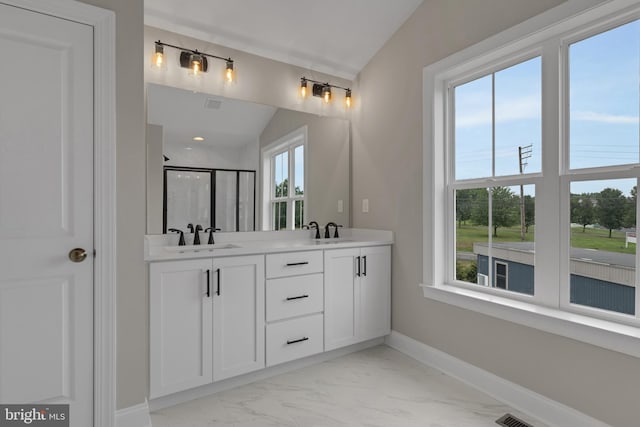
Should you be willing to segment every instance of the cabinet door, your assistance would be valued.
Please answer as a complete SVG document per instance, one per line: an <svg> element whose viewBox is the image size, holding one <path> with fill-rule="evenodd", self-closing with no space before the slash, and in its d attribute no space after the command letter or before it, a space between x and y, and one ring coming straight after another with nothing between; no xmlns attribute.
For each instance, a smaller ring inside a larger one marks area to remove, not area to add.
<svg viewBox="0 0 640 427"><path fill-rule="evenodd" d="M244 256L213 259L214 268L212 276L213 317L213 358L214 380L216 381L260 369L265 367L265 327L264 256Z"/></svg>
<svg viewBox="0 0 640 427"><path fill-rule="evenodd" d="M150 268L150 397L154 398L212 382L212 333L211 329L212 313L211 297L207 295L207 271L211 269L211 259L151 263Z"/></svg>
<svg viewBox="0 0 640 427"><path fill-rule="evenodd" d="M390 333L390 285L391 281L390 270L390 246L381 246L379 247L368 247L362 248L360 253L361 271L359 283L358 338L362 341L383 336Z"/></svg>
<svg viewBox="0 0 640 427"><path fill-rule="evenodd" d="M356 343L358 339L356 325L356 309L359 305L358 296L356 291L357 279L357 262L361 250L357 249L338 249L325 251L325 319L325 351Z"/></svg>

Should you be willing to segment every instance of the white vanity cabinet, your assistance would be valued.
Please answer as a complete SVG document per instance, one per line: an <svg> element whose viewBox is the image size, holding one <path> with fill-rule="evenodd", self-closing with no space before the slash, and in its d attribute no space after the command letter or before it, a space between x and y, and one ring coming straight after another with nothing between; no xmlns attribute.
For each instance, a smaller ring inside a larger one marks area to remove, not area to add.
<svg viewBox="0 0 640 427"><path fill-rule="evenodd" d="M366 341L382 337L390 333L390 260L392 236L389 232L372 230L358 236L351 236L343 241L333 239L293 240L289 246L283 241L246 241L242 239L223 243L218 246L166 246L173 236L149 236L145 243L146 259L149 263L150 343L150 398L154 399L195 388L216 390L218 381L247 374L246 378L259 377L252 372ZM275 234L280 236L287 232L280 231Z"/></svg>
<svg viewBox="0 0 640 427"><path fill-rule="evenodd" d="M207 296L207 270L211 275L212 265L211 259L171 261L150 264L150 397L154 398L213 382L212 343L212 311L213 307L210 290Z"/></svg>
<svg viewBox="0 0 640 427"><path fill-rule="evenodd" d="M390 334L390 246L373 246L369 247L329 250L325 250L324 287L325 294L324 315L325 352L330 350Z"/></svg>
<svg viewBox="0 0 640 427"><path fill-rule="evenodd" d="M212 290L213 308L213 380L216 381L264 368L265 364L265 316L264 255L213 258Z"/></svg>
<svg viewBox="0 0 640 427"><path fill-rule="evenodd" d="M264 255L156 262L150 264L150 397L155 398L263 368L265 359L264 354Z"/></svg>
<svg viewBox="0 0 640 427"><path fill-rule="evenodd" d="M323 338L323 251L301 251L266 255L266 317L267 321L266 332L266 365L270 366L319 353L324 349Z"/></svg>

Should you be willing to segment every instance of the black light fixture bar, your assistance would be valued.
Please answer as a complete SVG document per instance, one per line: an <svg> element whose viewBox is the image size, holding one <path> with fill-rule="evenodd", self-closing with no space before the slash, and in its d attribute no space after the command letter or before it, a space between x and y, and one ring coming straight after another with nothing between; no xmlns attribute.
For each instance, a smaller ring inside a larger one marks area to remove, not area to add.
<svg viewBox="0 0 640 427"><path fill-rule="evenodd" d="M307 89L307 83L309 82L313 83L311 94L314 96L324 98L324 101L328 104L331 100L331 89L333 88L340 89L345 91L345 103L347 108L351 108L352 104L352 93L350 88L348 88L332 84L328 82L322 82L307 78L303 76L300 81L300 87L302 98L306 97Z"/></svg>
<svg viewBox="0 0 640 427"><path fill-rule="evenodd" d="M186 57L191 54L196 55L200 55L203 59L210 58L214 58L220 60L225 61L228 68L230 64L232 69L234 61L230 57L226 58L219 56L202 52L196 50L185 48L162 42L159 40L155 42L156 46L164 46L173 48L181 51L181 66L189 69L187 57L187 66L183 65L183 57ZM206 61L203 61L203 71L206 71Z"/></svg>
<svg viewBox="0 0 640 427"><path fill-rule="evenodd" d="M310 79L303 76L301 79L301 83L308 82L314 83L314 87L317 83L317 85L321 85L321 87L325 87L341 89L346 91L351 92L351 89L331 84L328 82L323 82Z"/></svg>

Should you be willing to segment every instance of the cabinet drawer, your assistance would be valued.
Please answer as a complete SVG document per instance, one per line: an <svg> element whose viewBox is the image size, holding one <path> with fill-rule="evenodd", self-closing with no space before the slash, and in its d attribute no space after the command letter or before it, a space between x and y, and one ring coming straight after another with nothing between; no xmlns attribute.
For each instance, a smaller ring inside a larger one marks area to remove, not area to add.
<svg viewBox="0 0 640 427"><path fill-rule="evenodd" d="M319 273L305 276L298 276L272 279L266 280L266 320L269 322L323 311L323 273Z"/></svg>
<svg viewBox="0 0 640 427"><path fill-rule="evenodd" d="M308 316L294 319L282 322L267 325L266 332L266 365L270 366L322 352L324 347L323 340L323 314L315 314Z"/></svg>
<svg viewBox="0 0 640 427"><path fill-rule="evenodd" d="M302 275L323 272L323 255L322 251L303 251L301 252L294 252L274 254L268 254L266 257L266 278L272 278L283 277L297 275Z"/></svg>

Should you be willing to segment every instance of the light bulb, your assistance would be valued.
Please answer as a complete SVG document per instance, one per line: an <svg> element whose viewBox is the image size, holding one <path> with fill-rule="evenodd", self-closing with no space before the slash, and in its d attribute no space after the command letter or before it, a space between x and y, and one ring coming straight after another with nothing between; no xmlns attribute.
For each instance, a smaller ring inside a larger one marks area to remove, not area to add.
<svg viewBox="0 0 640 427"><path fill-rule="evenodd" d="M157 68L161 68L163 63L163 53L161 52L156 52L154 56L154 63Z"/></svg>
<svg viewBox="0 0 640 427"><path fill-rule="evenodd" d="M233 82L234 78L234 65L233 61L229 60L227 60L226 65L225 77L227 82L229 83Z"/></svg>
<svg viewBox="0 0 640 427"><path fill-rule="evenodd" d="M155 67L160 69L163 68L164 62L164 56L163 47L160 43L156 43L155 47L155 51L153 55L152 61L152 65Z"/></svg>
<svg viewBox="0 0 640 427"><path fill-rule="evenodd" d="M191 67L193 75L196 76L201 72L202 72L202 58L200 55L194 54L191 57Z"/></svg>
<svg viewBox="0 0 640 427"><path fill-rule="evenodd" d="M345 99L345 104L347 108L351 108L352 103L351 90L349 89L346 90Z"/></svg>
<svg viewBox="0 0 640 427"><path fill-rule="evenodd" d="M329 103L331 99L331 91L329 86L325 86L325 87L323 90L323 95L324 101L325 103Z"/></svg>
<svg viewBox="0 0 640 427"><path fill-rule="evenodd" d="M307 94L307 80L304 78L302 78L301 81L300 90L300 94L302 98L306 98Z"/></svg>

